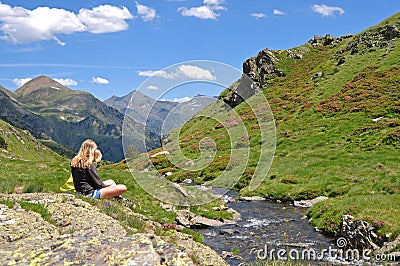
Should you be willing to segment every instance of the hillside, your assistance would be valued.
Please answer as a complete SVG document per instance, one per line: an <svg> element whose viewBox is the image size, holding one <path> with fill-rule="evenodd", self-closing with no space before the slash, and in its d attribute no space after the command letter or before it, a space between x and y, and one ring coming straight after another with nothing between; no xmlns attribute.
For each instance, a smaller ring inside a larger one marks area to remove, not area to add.
<svg viewBox="0 0 400 266"><path fill-rule="evenodd" d="M98 171L103 178L111 177L119 183L124 182L130 190L125 195L133 199L138 206L129 208L115 201L109 200L94 200L80 195L59 193L59 187L66 181L70 174L69 160L60 156L36 140L28 131L18 129L0 119L0 212L1 216L0 231L0 261L2 265L15 264L41 264L62 265L67 262L89 264L103 262L104 265L114 265L128 262L142 264L150 260L161 263L166 261L181 262L187 265L226 265L225 261L214 251L200 243L201 237L189 228L181 228L181 232L163 227L165 223L175 223L176 213L163 208L159 201L152 198L136 184L129 172L117 170L112 165ZM25 254L25 249L29 249L29 255Z"/></svg>
<svg viewBox="0 0 400 266"><path fill-rule="evenodd" d="M243 78L219 95L221 101L212 104L204 110L208 115L220 118L226 124L220 124L217 120L198 117L187 122L179 133L179 146L185 156L193 160L199 158L204 149L200 145L206 137L211 138L216 146L216 153L208 167L190 171L170 162L164 155L151 160L160 173L171 172L169 179L175 181L190 178L196 183L210 182L229 170L228 163L236 159L231 153L233 143L241 139L232 140L227 132L242 125L246 127L248 136L241 136L244 145L248 139L250 144L247 164L236 187L244 195L259 195L269 199L289 201L314 198L323 195L331 198L314 206L308 213L312 224L332 234L339 234L343 214L351 214L372 224L381 236L391 231L391 239L400 233L398 218L400 214L400 171L398 165L398 157L400 122L400 61L400 12L379 24L358 34L339 37L327 35L323 37L316 36L307 43L289 50L264 50L243 63L243 71L256 85L246 87ZM245 100L237 95L251 96L261 89L272 109L276 126L276 150L270 171L262 173L263 183L255 190L250 191L247 187L257 167L262 143L259 122L248 104L254 97ZM177 149L176 141L163 147L173 154ZM228 112L222 108L224 102L235 108ZM241 118L240 122L229 118L234 112Z"/></svg>
<svg viewBox="0 0 400 266"><path fill-rule="evenodd" d="M79 148L83 140L90 138L95 140L102 149L104 158L111 161L118 161L124 158L121 141L122 135L122 125L125 119L124 115L117 110L108 106L89 93L81 91L72 90L45 76L40 76L28 82L14 92L7 92L0 91L0 96L3 103L0 107L1 118L15 126L28 130L38 139L51 140L61 144L76 152ZM144 130L143 126L132 119L127 118L126 124L132 133L140 136L139 132ZM159 145L158 138L154 137L149 133L148 147L154 148ZM142 143L138 140L133 143L140 151L146 151ZM52 143L47 140L45 144ZM52 144L48 147L56 147Z"/></svg>
<svg viewBox="0 0 400 266"><path fill-rule="evenodd" d="M1 174L0 191L9 193L18 190L25 192L42 191L56 191L57 187L61 185L68 177L70 169L68 160L62 157L45 146L31 135L29 131L16 128L0 119L0 154ZM49 187L45 187L43 180L49 180L46 182Z"/></svg>

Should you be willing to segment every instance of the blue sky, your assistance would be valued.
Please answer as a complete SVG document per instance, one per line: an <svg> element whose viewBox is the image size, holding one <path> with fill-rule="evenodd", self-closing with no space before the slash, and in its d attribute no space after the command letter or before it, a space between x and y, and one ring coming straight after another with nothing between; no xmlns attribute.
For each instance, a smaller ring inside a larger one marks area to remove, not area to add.
<svg viewBox="0 0 400 266"><path fill-rule="evenodd" d="M12 91L31 78L41 75L45 75L57 80L72 89L89 91L102 101L114 95L122 96L138 88L149 76L154 74L160 78L173 79L180 75L192 75L200 73L206 80L214 77L212 69L192 65L188 63L171 73L161 70L175 64L192 60L213 60L241 70L243 61L265 48L274 49L288 49L304 44L315 35L323 35L330 34L334 36L357 33L400 11L400 0L352 0L334 1L284 0L142 0L138 1L124 0L87 0L77 1L55 0L0 0L0 84ZM192 84L163 96L170 100L193 96L197 94L218 94L223 88L209 88ZM149 85L142 91L151 96L156 95L157 87Z"/></svg>

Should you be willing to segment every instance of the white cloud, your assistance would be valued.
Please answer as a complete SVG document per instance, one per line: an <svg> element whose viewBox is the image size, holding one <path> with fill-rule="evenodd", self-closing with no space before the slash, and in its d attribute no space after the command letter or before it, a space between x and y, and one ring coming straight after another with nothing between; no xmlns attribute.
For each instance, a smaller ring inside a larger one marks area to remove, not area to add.
<svg viewBox="0 0 400 266"><path fill-rule="evenodd" d="M209 70L201 68L197 66L189 65L181 65L177 67L177 68L174 72L170 73L167 72L163 70L155 70L139 71L139 76L154 77L161 77L167 79L173 79L186 78L198 80L215 80L216 78Z"/></svg>
<svg viewBox="0 0 400 266"><path fill-rule="evenodd" d="M140 4L137 1L136 3L137 11L138 15L142 18L143 22L144 20L145 22L154 20L157 16L156 14L156 10L147 6Z"/></svg>
<svg viewBox="0 0 400 266"><path fill-rule="evenodd" d="M216 77L212 75L212 73L208 70L201 68L197 66L187 65L180 65L177 70L178 76L183 76L191 79L202 80L214 80L217 78Z"/></svg>
<svg viewBox="0 0 400 266"><path fill-rule="evenodd" d="M277 9L274 9L273 12L274 15L284 15L286 14L282 11Z"/></svg>
<svg viewBox="0 0 400 266"><path fill-rule="evenodd" d="M133 16L126 7L118 7L107 5L103 5L90 9L81 9L78 14L63 9L46 7L41 7L31 10L16 6L14 7L0 2L0 30L3 34L0 38L14 43L15 44L35 42L47 40L54 40L60 45L65 45L65 43L59 40L57 35L62 34L70 34L87 31L95 34L120 31L128 29L127 19L132 19Z"/></svg>
<svg viewBox="0 0 400 266"><path fill-rule="evenodd" d="M109 84L109 81L106 79L99 77L93 77L91 81L92 83L101 84L99 85L104 85Z"/></svg>
<svg viewBox="0 0 400 266"><path fill-rule="evenodd" d="M78 85L78 82L70 78L64 79L56 78L54 78L52 79L63 85L64 86L74 86Z"/></svg>
<svg viewBox="0 0 400 266"><path fill-rule="evenodd" d="M191 100L193 98L188 97L184 97L182 98L175 98L171 101L175 102L180 103L186 102Z"/></svg>
<svg viewBox="0 0 400 266"><path fill-rule="evenodd" d="M344 9L339 7L329 6L322 4L320 5L316 4L312 6L312 9L313 11L322 15L322 17L329 16L334 16L334 12L338 12L340 16L341 15L345 13Z"/></svg>
<svg viewBox="0 0 400 266"><path fill-rule="evenodd" d="M145 71L139 71L138 74L140 76L149 77L153 76L158 77L162 77L167 79L171 79L175 77L173 76L175 75L167 73L166 71L160 70L154 70L156 71L151 70L147 70Z"/></svg>
<svg viewBox="0 0 400 266"><path fill-rule="evenodd" d="M184 16L191 16L196 17L202 19L211 19L216 20L216 18L220 15L216 13L208 6L200 6L198 7L194 7L187 9L186 7L182 7L178 8L178 11Z"/></svg>
<svg viewBox="0 0 400 266"><path fill-rule="evenodd" d="M157 86L151 85L146 88L149 90L158 90L159 88Z"/></svg>
<svg viewBox="0 0 400 266"><path fill-rule="evenodd" d="M101 5L90 10L88 9L81 9L78 16L80 20L85 24L86 30L92 33L98 34L103 33L116 32L125 30L129 27L126 21L128 19L132 19L133 16L126 7L119 7L107 5Z"/></svg>
<svg viewBox="0 0 400 266"><path fill-rule="evenodd" d="M218 6L225 3L225 0L205 0L202 2L206 5L218 5Z"/></svg>
<svg viewBox="0 0 400 266"><path fill-rule="evenodd" d="M265 18L267 16L263 13L254 13L250 14L250 16L255 17L257 19Z"/></svg>
<svg viewBox="0 0 400 266"><path fill-rule="evenodd" d="M31 78L16 78L11 81L18 87L18 88L22 86L26 83L30 81L31 80L33 79Z"/></svg>
<svg viewBox="0 0 400 266"><path fill-rule="evenodd" d="M183 7L178 8L178 12L180 12L182 16L191 16L196 17L202 19L209 19L216 20L219 15L220 17L220 14L215 12L216 11L223 10L227 10L224 6L220 5L226 2L223 0L204 0L202 6L194 7L189 8Z"/></svg>

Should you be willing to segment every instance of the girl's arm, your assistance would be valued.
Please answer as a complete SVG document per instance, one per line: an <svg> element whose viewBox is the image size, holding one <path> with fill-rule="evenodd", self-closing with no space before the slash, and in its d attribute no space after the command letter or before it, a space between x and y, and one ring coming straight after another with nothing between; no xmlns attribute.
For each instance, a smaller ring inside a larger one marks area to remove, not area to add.
<svg viewBox="0 0 400 266"><path fill-rule="evenodd" d="M96 189L101 188L103 188L107 186L103 183L98 175L95 164L91 164L89 170L89 176L91 177L93 184L94 185Z"/></svg>

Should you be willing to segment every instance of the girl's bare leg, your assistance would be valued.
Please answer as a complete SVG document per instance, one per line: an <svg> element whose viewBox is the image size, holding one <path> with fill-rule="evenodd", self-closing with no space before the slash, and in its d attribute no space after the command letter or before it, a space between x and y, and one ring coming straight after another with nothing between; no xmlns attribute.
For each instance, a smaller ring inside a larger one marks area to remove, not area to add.
<svg viewBox="0 0 400 266"><path fill-rule="evenodd" d="M120 185L122 184L115 185L115 182L114 185L111 185L104 188L100 189L100 198L110 198L122 195L123 193L127 191L127 189L125 185Z"/></svg>

